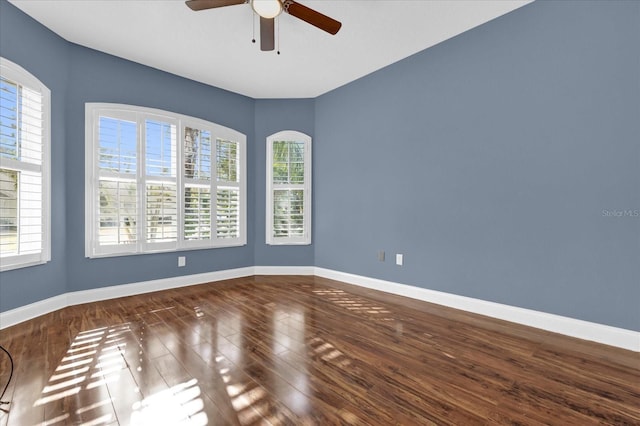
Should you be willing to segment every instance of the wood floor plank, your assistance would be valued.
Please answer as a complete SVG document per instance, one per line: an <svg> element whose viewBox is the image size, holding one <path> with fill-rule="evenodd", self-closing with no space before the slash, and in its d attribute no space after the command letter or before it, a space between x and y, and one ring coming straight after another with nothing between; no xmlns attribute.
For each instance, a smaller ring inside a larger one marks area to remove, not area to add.
<svg viewBox="0 0 640 426"><path fill-rule="evenodd" d="M456 310L312 276L254 276L68 307L0 331L0 342L15 358L15 373L5 398L11 400L8 413L0 413L0 426L99 424L114 425L356 425L473 425L478 424L563 425L640 425L640 354ZM0 354L0 386L8 377L9 361Z"/></svg>

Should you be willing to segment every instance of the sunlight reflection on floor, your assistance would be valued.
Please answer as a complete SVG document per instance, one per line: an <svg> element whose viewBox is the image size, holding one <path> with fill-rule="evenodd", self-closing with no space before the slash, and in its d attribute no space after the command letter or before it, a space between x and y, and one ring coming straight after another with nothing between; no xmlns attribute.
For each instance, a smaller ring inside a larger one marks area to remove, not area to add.
<svg viewBox="0 0 640 426"><path fill-rule="evenodd" d="M211 420L204 411L204 396L197 379L192 378L174 386L148 395L143 395L131 371L140 372L141 368L131 357L132 350L143 363L141 343L144 339L145 330L134 323L125 323L117 326L98 328L78 333L43 389L33 407L55 404L73 407L69 412L46 421L36 426L51 426L77 424L85 426L98 425L129 424L133 426L173 426L177 425L208 426ZM215 356L215 369L222 380L237 422L244 426L252 425L264 421L272 425L288 424L294 419L305 424L314 420L308 416L311 409L309 395L313 393L309 383L308 360L317 359L340 370L352 369L353 361L324 337L307 335L306 314L303 308L274 304L272 325L274 336L270 349L275 355L285 349L302 355L302 363L287 369L288 379L293 387L283 386L267 389L236 367L245 363L244 347L233 341L232 337L242 332L245 326L243 316L235 312L217 319L215 326L218 353L226 354ZM315 293L337 305L357 314L372 316L385 321L393 319L391 312L379 306L336 289L316 289ZM116 411L114 401L118 398L117 387L130 382L136 387L132 390L142 398L134 403L123 419L121 411ZM98 392L99 400L91 396L84 406L80 403L84 391ZM194 316L203 320L206 316L201 307L194 307ZM171 335L161 334L165 347L171 348L166 339ZM273 395L288 404L274 403ZM168 309L157 310L158 315Z"/></svg>
<svg viewBox="0 0 640 426"><path fill-rule="evenodd" d="M352 295L342 290L329 288L317 289L313 290L313 293L326 298L337 305L345 308L353 312L378 316L376 319L387 321L394 321L390 311L380 305L362 298Z"/></svg>
<svg viewBox="0 0 640 426"><path fill-rule="evenodd" d="M208 425L208 418L203 411L203 402L200 397L201 391L196 378L185 382L154 394L133 405L134 412L132 414L130 424L134 426L177 425L204 426Z"/></svg>
<svg viewBox="0 0 640 426"><path fill-rule="evenodd" d="M67 404L67 402L55 402L70 398L71 404L81 400L80 393L120 381L120 375L128 372L129 366L125 358L127 344L124 340L125 334L133 332L130 324L124 324L114 327L104 327L78 333L41 392L40 397L33 403L34 408L55 403ZM138 426L172 426L177 425L206 426L209 420L204 412L200 389L195 378L163 391L153 394L134 404L131 417L126 424ZM114 413L105 412L99 409L113 404L113 396L106 392L105 387L104 399L78 408L62 415L44 421L35 426L48 426L74 424L84 426L105 425L124 420L116 418Z"/></svg>

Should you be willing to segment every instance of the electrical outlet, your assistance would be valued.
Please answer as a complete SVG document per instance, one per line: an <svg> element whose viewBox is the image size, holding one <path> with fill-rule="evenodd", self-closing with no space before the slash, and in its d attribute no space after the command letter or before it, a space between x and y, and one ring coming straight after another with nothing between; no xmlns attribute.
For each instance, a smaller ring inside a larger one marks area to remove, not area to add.
<svg viewBox="0 0 640 426"><path fill-rule="evenodd" d="M186 256L179 256L178 259L178 267L182 267L186 266Z"/></svg>
<svg viewBox="0 0 640 426"><path fill-rule="evenodd" d="M383 250L379 250L377 256L378 260L382 262L385 261L385 251Z"/></svg>
<svg viewBox="0 0 640 426"><path fill-rule="evenodd" d="M396 265L401 266L403 265L403 254L396 254Z"/></svg>

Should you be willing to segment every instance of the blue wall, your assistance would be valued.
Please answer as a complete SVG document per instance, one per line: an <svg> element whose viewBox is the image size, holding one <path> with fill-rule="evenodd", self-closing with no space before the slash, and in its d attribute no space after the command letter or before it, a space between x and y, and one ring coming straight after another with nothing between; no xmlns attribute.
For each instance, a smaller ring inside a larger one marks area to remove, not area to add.
<svg viewBox="0 0 640 426"><path fill-rule="evenodd" d="M51 89L52 102L52 262L45 265L4 272L0 275L0 311L5 311L67 292L101 287L254 265L253 232L255 217L255 171L248 167L247 203L248 243L245 247L191 251L187 253L187 267L177 269L177 253L171 253L92 259L84 258L84 220L85 102L110 102L130 104L162 109L209 120L237 130L247 135L247 165L254 163L254 100L237 94L189 80L66 42L4 0L0 0L0 55L21 65L39 78Z"/></svg>
<svg viewBox="0 0 640 426"><path fill-rule="evenodd" d="M251 265L314 265L640 331L640 217L607 217L602 210L640 209L640 2L536 2L313 100L254 100L68 43L5 1L0 0L0 55L18 63L40 78L52 91L53 261L46 265L5 272L0 275L0 312L67 292ZM175 253L87 260L84 255L84 102L120 102L158 108L211 120L248 134L248 245L241 248L189 251L186 268L177 269ZM312 135L314 154L314 245L300 247L271 247L264 244L265 137L286 128ZM394 266L393 253L405 253L404 267ZM378 262L376 252L387 251L387 262Z"/></svg>
<svg viewBox="0 0 640 426"><path fill-rule="evenodd" d="M604 217L603 210L640 209L640 2L536 2L316 99L315 146L315 265L323 267L556 314L640 331L640 217ZM392 253L404 253L405 266L396 267ZM387 262L378 262L376 252L387 250Z"/></svg>
<svg viewBox="0 0 640 426"><path fill-rule="evenodd" d="M84 111L86 102L109 102L129 104L161 109L204 119L235 129L247 135L248 155L247 162L251 164L253 152L254 101L249 98L159 71L72 44L67 107L67 161L82 167L67 167L67 253L68 291L84 290L105 286L228 269L253 265L253 235L249 233L249 244L243 247L205 250L194 250L188 253L186 267L177 269L177 253L169 253L90 259L84 258L84 168L85 122ZM247 224L255 222L253 197L254 185L248 184ZM251 182L252 174L246 177Z"/></svg>
<svg viewBox="0 0 640 426"><path fill-rule="evenodd" d="M66 204L65 169L67 164L65 143L66 139L65 121L66 105L66 93L69 53L68 44L53 33L26 15L17 11L15 7L4 0L0 0L0 55L23 67L47 86L51 92L51 180L51 194L52 260L47 264L0 273L0 312L61 294L66 291Z"/></svg>
<svg viewBox="0 0 640 426"><path fill-rule="evenodd" d="M309 99L299 99L297 100L256 100L255 113L255 134L256 146L253 167L256 174L255 185L256 194L255 215L255 265L262 266L308 266L314 264L314 250L313 245L303 246L272 246L266 245L265 229L266 225L265 219L266 138L274 133L284 130L295 130L306 134L314 138L314 101ZM315 235L312 231L312 242Z"/></svg>

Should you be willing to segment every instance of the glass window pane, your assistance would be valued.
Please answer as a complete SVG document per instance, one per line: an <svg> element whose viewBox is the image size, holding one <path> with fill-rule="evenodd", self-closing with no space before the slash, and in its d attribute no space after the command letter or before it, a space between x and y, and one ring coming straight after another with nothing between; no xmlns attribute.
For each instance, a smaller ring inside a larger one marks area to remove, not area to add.
<svg viewBox="0 0 640 426"><path fill-rule="evenodd" d="M145 130L146 138L145 145L146 167L146 174L150 176L176 177L177 154L176 137L177 139L176 126L169 123L151 120L145 120Z"/></svg>
<svg viewBox="0 0 640 426"><path fill-rule="evenodd" d="M137 238L137 188L135 182L123 181L115 181L101 180L99 183L99 206L98 210L99 230L99 245L124 244L131 244L136 242Z"/></svg>
<svg viewBox="0 0 640 426"><path fill-rule="evenodd" d="M43 117L42 110L42 94L37 91L24 87L19 87L19 122L18 137L19 151L18 155L20 160L28 163L37 164L41 164L42 160Z"/></svg>
<svg viewBox="0 0 640 426"><path fill-rule="evenodd" d="M18 85L3 78L0 81L0 157L18 159L18 98Z"/></svg>
<svg viewBox="0 0 640 426"><path fill-rule="evenodd" d="M288 142L284 141L273 141L273 162L284 162L284 163L288 162L289 155L288 154Z"/></svg>
<svg viewBox="0 0 640 426"><path fill-rule="evenodd" d="M282 183L280 184L288 183L289 179L289 174L288 159L289 155L288 150L288 143L284 141L274 141L272 146L273 166L272 174L273 178L273 183Z"/></svg>
<svg viewBox="0 0 640 426"><path fill-rule="evenodd" d="M43 234L43 226L42 217L43 213L42 194L42 177L40 172L34 172L22 171L19 175L19 180L18 184L19 192L19 200L18 204L19 218L19 250L21 254L34 253L40 252L42 248Z"/></svg>
<svg viewBox="0 0 640 426"><path fill-rule="evenodd" d="M240 223L239 210L239 191L235 189L219 189L217 192L216 233L218 238L235 238L239 237L239 227Z"/></svg>
<svg viewBox="0 0 640 426"><path fill-rule="evenodd" d="M187 240L207 240L211 239L211 192L209 188L187 186L185 189L185 205L184 228L184 238Z"/></svg>
<svg viewBox="0 0 640 426"><path fill-rule="evenodd" d="M137 157L137 134L136 123L128 121L102 116L99 121L99 168L103 170L108 170L113 172L129 174L135 174L137 169L136 159Z"/></svg>
<svg viewBox="0 0 640 426"><path fill-rule="evenodd" d="M273 195L273 237L299 237L304 236L304 190L274 190Z"/></svg>
<svg viewBox="0 0 640 426"><path fill-rule="evenodd" d="M290 163L289 170L290 172L289 183L296 184L304 184L304 163L300 162L301 163Z"/></svg>
<svg viewBox="0 0 640 426"><path fill-rule="evenodd" d="M211 180L211 154L212 156L211 136L210 132L188 127L185 127L184 146L184 177L199 180Z"/></svg>
<svg viewBox="0 0 640 426"><path fill-rule="evenodd" d="M235 142L225 140L217 139L216 148L217 181L238 182L238 167L239 163L238 154L237 143Z"/></svg>
<svg viewBox="0 0 640 426"><path fill-rule="evenodd" d="M304 142L289 142L289 157L291 162L304 162Z"/></svg>
<svg viewBox="0 0 640 426"><path fill-rule="evenodd" d="M289 142L289 183L298 184L304 184L304 143L298 142Z"/></svg>
<svg viewBox="0 0 640 426"><path fill-rule="evenodd" d="M0 256L13 255L18 254L18 191L19 173L15 171L0 169Z"/></svg>
<svg viewBox="0 0 640 426"><path fill-rule="evenodd" d="M147 242L165 242L177 240L177 191L175 185L167 184L148 184L146 188L146 220Z"/></svg>
<svg viewBox="0 0 640 426"><path fill-rule="evenodd" d="M293 141L274 141L273 146L273 168L272 172L273 178L273 183L280 184L304 184L304 143Z"/></svg>

